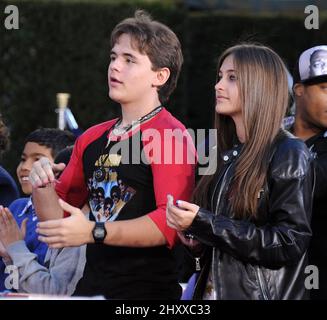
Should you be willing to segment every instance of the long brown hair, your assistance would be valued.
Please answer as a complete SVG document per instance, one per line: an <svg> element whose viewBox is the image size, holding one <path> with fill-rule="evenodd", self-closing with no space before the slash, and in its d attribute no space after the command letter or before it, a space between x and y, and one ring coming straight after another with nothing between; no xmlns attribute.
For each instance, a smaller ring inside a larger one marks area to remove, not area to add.
<svg viewBox="0 0 327 320"><path fill-rule="evenodd" d="M218 73L223 62L227 56L232 55L237 76L237 82L245 130L245 142L240 156L237 160L235 172L230 190L230 201L234 216L238 218L255 217L257 212L258 196L266 181L271 146L279 131L288 105L288 96L287 73L285 65L280 57L271 49L265 46L254 44L240 44L227 49L220 57L218 63ZM222 152L232 148L234 143L237 138L235 125L231 117L216 113L214 126L217 130L216 140L217 144L217 163L217 172L223 163L219 160ZM208 193L210 184L215 176L216 175L204 175L196 187L193 198L196 203L203 207L208 207Z"/></svg>

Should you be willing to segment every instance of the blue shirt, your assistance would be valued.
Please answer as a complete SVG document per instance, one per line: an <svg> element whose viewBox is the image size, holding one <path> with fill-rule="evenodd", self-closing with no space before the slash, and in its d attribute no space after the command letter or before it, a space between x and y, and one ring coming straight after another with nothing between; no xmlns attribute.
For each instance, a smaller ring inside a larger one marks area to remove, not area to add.
<svg viewBox="0 0 327 320"><path fill-rule="evenodd" d="M16 220L20 227L22 222L25 218L28 218L26 228L25 243L29 250L34 253L38 256L38 262L43 265L45 256L48 248L46 244L38 240L38 235L35 230L36 226L39 221L35 213L34 207L32 203L30 196L29 198L21 198L16 200L11 204L9 208ZM5 286L5 279L9 274L4 272L6 267L4 263L0 257L0 292L8 289Z"/></svg>

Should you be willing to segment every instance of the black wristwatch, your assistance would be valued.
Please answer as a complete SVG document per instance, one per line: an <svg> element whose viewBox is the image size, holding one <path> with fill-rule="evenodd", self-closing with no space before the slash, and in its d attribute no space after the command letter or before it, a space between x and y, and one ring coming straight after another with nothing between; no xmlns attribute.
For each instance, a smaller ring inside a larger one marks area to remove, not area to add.
<svg viewBox="0 0 327 320"><path fill-rule="evenodd" d="M105 238L107 234L107 232L105 228L105 223L103 222L96 222L94 227L92 231L92 233L95 243L103 243Z"/></svg>

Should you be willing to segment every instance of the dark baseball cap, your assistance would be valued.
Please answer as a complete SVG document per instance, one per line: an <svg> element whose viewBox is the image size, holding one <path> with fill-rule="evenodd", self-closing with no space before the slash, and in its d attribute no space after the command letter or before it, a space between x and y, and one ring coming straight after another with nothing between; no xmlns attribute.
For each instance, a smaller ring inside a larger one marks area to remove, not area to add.
<svg viewBox="0 0 327 320"><path fill-rule="evenodd" d="M306 50L300 55L297 65L295 69L293 77L294 79L294 83L301 83L309 85L310 84L314 84L323 82L327 82L327 45L319 45Z"/></svg>

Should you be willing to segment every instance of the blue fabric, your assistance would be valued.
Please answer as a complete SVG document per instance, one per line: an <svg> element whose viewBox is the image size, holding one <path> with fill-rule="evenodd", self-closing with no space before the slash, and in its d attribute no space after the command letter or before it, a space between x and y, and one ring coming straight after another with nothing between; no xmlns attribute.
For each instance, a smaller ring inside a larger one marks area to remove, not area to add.
<svg viewBox="0 0 327 320"><path fill-rule="evenodd" d="M15 182L8 172L2 167L0 165L0 205L3 205L4 207L8 207L11 203L19 197L19 192L17 186Z"/></svg>
<svg viewBox="0 0 327 320"><path fill-rule="evenodd" d="M22 221L26 218L28 218L26 228L26 232L25 241L28 248L31 252L35 253L38 257L38 262L43 265L45 256L48 248L46 244L39 241L37 233L35 231L38 220L33 206L30 198L20 198L15 201L11 204L9 208L13 214L19 226L21 226ZM1 258L0 259L0 292L6 290L5 285L5 280L8 275L7 273L4 273L6 267Z"/></svg>
<svg viewBox="0 0 327 320"><path fill-rule="evenodd" d="M194 273L190 278L188 281L187 285L182 295L181 300L192 300L195 287L195 286L199 273Z"/></svg>

